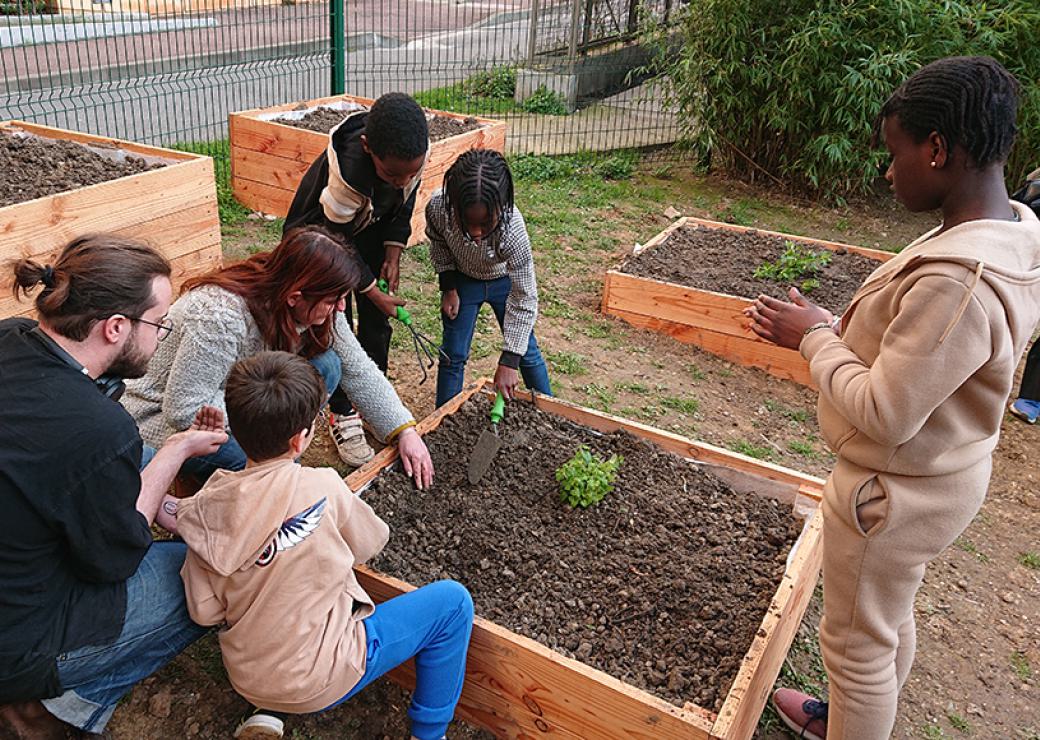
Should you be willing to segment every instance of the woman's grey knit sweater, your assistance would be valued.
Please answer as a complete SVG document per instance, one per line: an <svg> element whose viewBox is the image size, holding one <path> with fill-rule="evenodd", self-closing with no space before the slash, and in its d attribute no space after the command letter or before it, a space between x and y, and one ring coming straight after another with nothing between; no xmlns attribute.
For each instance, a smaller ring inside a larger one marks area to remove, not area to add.
<svg viewBox="0 0 1040 740"><path fill-rule="evenodd" d="M159 346L144 377L127 382L127 389L121 401L137 423L144 442L158 449L172 433L189 428L199 407L209 405L225 410L224 387L228 373L235 362L266 349L258 326L242 297L215 286L202 286L180 297L171 307L169 317L175 325L172 332ZM386 440L414 421L391 385L361 347L341 314L335 317L333 349L342 361L341 387L380 439Z"/></svg>

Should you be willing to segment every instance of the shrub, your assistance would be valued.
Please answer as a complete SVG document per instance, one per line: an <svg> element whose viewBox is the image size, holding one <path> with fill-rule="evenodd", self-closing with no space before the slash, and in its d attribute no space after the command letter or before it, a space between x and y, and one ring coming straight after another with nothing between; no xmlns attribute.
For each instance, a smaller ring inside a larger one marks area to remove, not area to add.
<svg viewBox="0 0 1040 740"><path fill-rule="evenodd" d="M512 99L514 95L516 86L516 72L514 67L504 66L506 67L497 67L485 72L480 72L466 79L462 84L462 88L465 94L472 97L498 99Z"/></svg>
<svg viewBox="0 0 1040 740"><path fill-rule="evenodd" d="M553 115L568 115L569 111L562 98L556 93L548 89L545 85L540 85L533 94L522 102L521 109L526 113Z"/></svg>
<svg viewBox="0 0 1040 740"><path fill-rule="evenodd" d="M1008 165L1009 183L1017 183L1033 167L1040 145L1040 44L1036 42L1040 21L1040 4L1033 0L986 3L969 0L873 0L869 3L820 3L813 0L701 0L685 8L682 52L664 63L672 102L678 110L689 141L703 155L737 173L761 178L765 172L797 187L835 196L866 190L874 183L885 155L869 147L873 120L888 95L920 66L945 56L984 54L995 57L1017 76L1022 85L1018 139Z"/></svg>
<svg viewBox="0 0 1040 740"><path fill-rule="evenodd" d="M593 165L593 172L603 178L613 180L622 180L631 178L635 168L636 160L634 156L623 154L614 154L607 158L600 161Z"/></svg>
<svg viewBox="0 0 1040 740"><path fill-rule="evenodd" d="M573 457L556 470L555 477L559 485L561 500L573 508L586 508L601 501L612 489L617 476L617 471L624 458L615 454L606 460L592 454L586 445L581 445Z"/></svg>

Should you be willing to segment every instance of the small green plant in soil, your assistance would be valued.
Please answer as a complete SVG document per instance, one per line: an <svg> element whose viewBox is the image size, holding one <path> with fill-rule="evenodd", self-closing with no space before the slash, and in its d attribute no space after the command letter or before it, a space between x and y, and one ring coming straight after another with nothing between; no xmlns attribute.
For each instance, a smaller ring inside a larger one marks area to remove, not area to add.
<svg viewBox="0 0 1040 740"><path fill-rule="evenodd" d="M599 502L613 489L618 469L623 461L622 457L615 454L605 460L593 454L586 445L581 445L573 457L556 470L555 477L559 485L561 500L572 508L586 508Z"/></svg>
<svg viewBox="0 0 1040 740"><path fill-rule="evenodd" d="M814 277L832 260L832 254L828 251L817 252L791 241L785 241L785 250L776 261L763 263L756 268L753 277L772 279L785 284L800 283L799 287L803 293L808 293L819 286L819 281Z"/></svg>
<svg viewBox="0 0 1040 740"><path fill-rule="evenodd" d="M691 398L666 397L660 400L662 406L683 414L693 415L698 411L699 403L697 399Z"/></svg>
<svg viewBox="0 0 1040 740"><path fill-rule="evenodd" d="M947 712L947 718L953 728L963 733L969 733L971 729L970 723L964 717L952 712Z"/></svg>
<svg viewBox="0 0 1040 740"><path fill-rule="evenodd" d="M1034 569L1035 570L1040 569L1040 554L1033 552L1026 552L1019 555L1018 562L1026 568Z"/></svg>
<svg viewBox="0 0 1040 740"><path fill-rule="evenodd" d="M976 545L970 540L964 537L960 537L955 540L954 545L959 549L967 553L974 555L979 562L984 563L989 562L989 557L978 549Z"/></svg>
<svg viewBox="0 0 1040 740"><path fill-rule="evenodd" d="M758 447L745 440L737 440L730 445L730 449L746 456L761 460L770 460L772 457L772 449L765 447Z"/></svg>
<svg viewBox="0 0 1040 740"><path fill-rule="evenodd" d="M1021 651L1016 651L1011 654L1010 662L1015 675L1022 681L1026 681L1032 677L1033 671L1028 659Z"/></svg>

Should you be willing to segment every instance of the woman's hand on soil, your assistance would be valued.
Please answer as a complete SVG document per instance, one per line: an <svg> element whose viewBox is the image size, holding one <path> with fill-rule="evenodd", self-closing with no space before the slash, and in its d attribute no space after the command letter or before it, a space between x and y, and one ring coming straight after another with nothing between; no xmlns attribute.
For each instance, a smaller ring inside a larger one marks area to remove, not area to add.
<svg viewBox="0 0 1040 740"><path fill-rule="evenodd" d="M823 322L832 323L834 317L830 312L808 301L795 287L789 289L790 303L761 294L751 306L744 310L744 314L752 320L751 329L759 336L782 347L797 349L802 341L806 329Z"/></svg>
<svg viewBox="0 0 1040 740"><path fill-rule="evenodd" d="M433 464L428 449L413 426L400 433L398 440L398 449L405 472L409 477L413 478L415 485L420 491L432 486L434 477Z"/></svg>
<svg viewBox="0 0 1040 740"><path fill-rule="evenodd" d="M401 248L394 246L385 246L385 256L379 277L386 280L391 293L396 292L399 285Z"/></svg>
<svg viewBox="0 0 1040 740"><path fill-rule="evenodd" d="M494 375L494 384L497 391L501 392L506 399L512 400L519 382L519 376L517 370L507 366L499 364Z"/></svg>
<svg viewBox="0 0 1040 740"><path fill-rule="evenodd" d="M460 302L457 290L448 290L443 293L441 307L442 313L450 319L453 320L457 317L460 305Z"/></svg>
<svg viewBox="0 0 1040 740"><path fill-rule="evenodd" d="M397 307L406 305L406 301L395 296L379 291L376 287L365 294L374 305L388 317L395 317Z"/></svg>

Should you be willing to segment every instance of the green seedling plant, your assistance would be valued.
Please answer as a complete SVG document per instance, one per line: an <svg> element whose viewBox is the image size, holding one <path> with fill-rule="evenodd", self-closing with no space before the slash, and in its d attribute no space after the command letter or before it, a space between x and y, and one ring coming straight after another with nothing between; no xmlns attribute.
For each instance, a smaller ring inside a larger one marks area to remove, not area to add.
<svg viewBox="0 0 1040 740"><path fill-rule="evenodd" d="M772 279L785 284L798 284L802 293L809 293L820 285L816 275L831 262L832 254L828 251L817 252L791 241L786 241L784 251L776 261L763 263L756 268L754 274L756 278Z"/></svg>
<svg viewBox="0 0 1040 740"><path fill-rule="evenodd" d="M613 489L623 457L616 454L605 460L593 454L586 445L581 445L574 456L556 470L555 477L558 483L561 500L572 508L586 508L599 502Z"/></svg>

